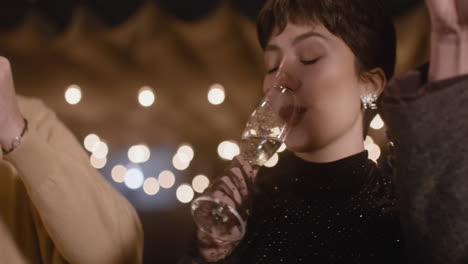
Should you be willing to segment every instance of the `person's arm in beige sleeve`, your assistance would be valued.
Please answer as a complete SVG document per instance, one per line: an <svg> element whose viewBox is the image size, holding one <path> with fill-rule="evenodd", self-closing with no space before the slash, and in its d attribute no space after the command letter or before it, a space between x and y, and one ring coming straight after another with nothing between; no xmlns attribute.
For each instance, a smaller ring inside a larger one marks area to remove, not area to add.
<svg viewBox="0 0 468 264"><path fill-rule="evenodd" d="M39 215L47 234L53 242L56 251L53 255L60 255L68 263L98 264L131 263L141 263L143 238L141 226L135 211L128 201L115 191L97 171L91 167L87 155L72 134L57 118L54 113L38 100L25 99L18 97L19 107L15 101L10 109L0 109L17 115L15 107L19 110L21 118L4 118L4 120L22 120L24 116L29 122L29 127L20 144L10 153L3 157L13 164L18 171L33 204ZM23 122L7 121L5 127L10 127L11 131L7 129L0 131L0 143L7 152L13 135L20 135ZM4 101L6 97L14 95L14 89L11 81L6 80L5 66L9 70L8 60L1 58L0 64L3 75L0 81L0 100ZM5 86L11 83L11 91L5 93ZM0 123L2 118L0 113Z"/></svg>

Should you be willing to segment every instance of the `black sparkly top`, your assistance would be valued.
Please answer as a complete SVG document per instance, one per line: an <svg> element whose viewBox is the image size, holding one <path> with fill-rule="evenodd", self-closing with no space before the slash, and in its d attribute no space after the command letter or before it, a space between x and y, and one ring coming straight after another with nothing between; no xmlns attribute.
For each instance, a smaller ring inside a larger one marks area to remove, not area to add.
<svg viewBox="0 0 468 264"><path fill-rule="evenodd" d="M384 173L371 161L367 159L368 153L365 151L340 160L328 163L315 163L307 162L289 153L283 155L275 168L261 168L256 180L257 191L253 197L253 209L248 221L246 235L233 253L225 259L216 263L263 263L267 264L286 263L407 263L406 252L399 221L394 188L390 174Z"/></svg>

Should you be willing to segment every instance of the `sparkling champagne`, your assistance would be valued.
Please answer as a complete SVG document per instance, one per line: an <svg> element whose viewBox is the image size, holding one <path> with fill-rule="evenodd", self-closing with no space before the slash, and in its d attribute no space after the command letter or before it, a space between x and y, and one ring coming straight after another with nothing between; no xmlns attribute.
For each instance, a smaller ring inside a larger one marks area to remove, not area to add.
<svg viewBox="0 0 468 264"><path fill-rule="evenodd" d="M278 150L282 143L281 141L275 138L256 136L252 136L250 135L242 139L240 148L242 154L250 163L255 164L261 166L269 160L275 153Z"/></svg>
<svg viewBox="0 0 468 264"><path fill-rule="evenodd" d="M204 193L193 201L191 207L193 219L200 230L218 241L230 243L239 243L245 234L247 219L251 205L251 194L248 193L246 197L239 192L243 189L251 192L254 182L246 179L240 181L235 173L227 173L222 177L217 178ZM265 92L264 98L260 102L249 118L244 129L240 146L241 154L250 164L262 166L274 155L285 139L287 130L296 113L298 104L293 91L283 86L274 86ZM230 178L234 186L226 184L225 177ZM234 162L232 166L238 166Z"/></svg>

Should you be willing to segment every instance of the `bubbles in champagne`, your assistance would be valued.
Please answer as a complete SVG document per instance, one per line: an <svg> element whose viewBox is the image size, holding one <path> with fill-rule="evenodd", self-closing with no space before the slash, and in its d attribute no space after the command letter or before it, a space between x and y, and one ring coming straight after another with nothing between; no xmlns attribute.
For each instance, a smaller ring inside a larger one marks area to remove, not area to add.
<svg viewBox="0 0 468 264"><path fill-rule="evenodd" d="M276 152L282 143L280 140L274 138L253 136L249 136L242 139L241 144L241 154L250 162L257 165L261 166L269 160Z"/></svg>

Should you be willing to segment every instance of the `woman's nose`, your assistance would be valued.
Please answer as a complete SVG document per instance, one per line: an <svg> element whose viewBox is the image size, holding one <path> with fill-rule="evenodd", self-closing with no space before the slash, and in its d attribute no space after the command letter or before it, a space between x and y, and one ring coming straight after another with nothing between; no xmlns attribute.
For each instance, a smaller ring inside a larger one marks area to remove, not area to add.
<svg viewBox="0 0 468 264"><path fill-rule="evenodd" d="M277 86L283 86L288 88L294 91L298 89L300 87L301 83L297 78L295 78L289 73L286 70L280 69L277 73L275 77L275 81L274 85Z"/></svg>

